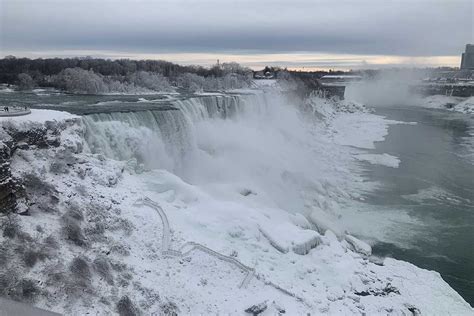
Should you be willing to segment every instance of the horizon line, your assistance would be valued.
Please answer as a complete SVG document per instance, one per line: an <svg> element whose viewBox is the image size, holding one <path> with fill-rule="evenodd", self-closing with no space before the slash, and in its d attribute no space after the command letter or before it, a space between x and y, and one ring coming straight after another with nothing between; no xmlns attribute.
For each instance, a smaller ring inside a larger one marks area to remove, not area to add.
<svg viewBox="0 0 474 316"><path fill-rule="evenodd" d="M253 70L261 69L267 66L285 68L292 71L326 71L330 70L337 71L397 68L438 68L443 67L460 68L461 56L450 55L446 56L410 56L388 55L369 55L334 53L308 52L274 53L207 53L203 52L147 53L141 53L101 50L62 50L60 51L4 51L0 53L0 57L14 56L18 58L29 58L33 59L42 58L98 58L116 60L124 59L137 60L161 60L187 66L195 65L196 66L211 67L216 64L218 60L222 63L231 62L236 62Z"/></svg>

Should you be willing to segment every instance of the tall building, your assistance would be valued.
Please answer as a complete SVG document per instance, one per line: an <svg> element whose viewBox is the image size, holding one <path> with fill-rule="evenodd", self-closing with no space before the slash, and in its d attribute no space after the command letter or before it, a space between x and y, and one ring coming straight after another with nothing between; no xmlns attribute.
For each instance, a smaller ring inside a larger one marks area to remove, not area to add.
<svg viewBox="0 0 474 316"><path fill-rule="evenodd" d="M474 70L474 44L467 44L466 47L465 51L462 55L461 65L460 69L465 69Z"/></svg>

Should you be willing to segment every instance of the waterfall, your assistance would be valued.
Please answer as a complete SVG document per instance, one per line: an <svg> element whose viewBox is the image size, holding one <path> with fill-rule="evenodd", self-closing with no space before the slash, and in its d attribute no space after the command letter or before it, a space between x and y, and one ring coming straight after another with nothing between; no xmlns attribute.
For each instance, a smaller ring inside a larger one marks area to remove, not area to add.
<svg viewBox="0 0 474 316"><path fill-rule="evenodd" d="M240 117L246 113L251 114L259 113L263 114L266 110L268 104L265 93L254 93L256 94L232 95L225 95L207 96L196 98L192 98L175 102L174 106L178 108L189 118L194 122L214 118L226 119Z"/></svg>
<svg viewBox="0 0 474 316"><path fill-rule="evenodd" d="M178 110L154 110L131 112L119 112L92 114L82 117L86 128L86 141L91 152L105 155L107 157L118 160L126 160L135 159L149 168L162 168L183 176L187 171L186 161L191 161L196 154L197 147L194 124L211 119L232 119L252 112L263 113L267 103L262 94L254 94L250 95L221 95L197 97L175 101L173 105Z"/></svg>
<svg viewBox="0 0 474 316"><path fill-rule="evenodd" d="M156 111L122 112L93 114L84 116L83 121L86 127L86 139L88 146L92 153L99 153L116 160L129 160L134 158L149 168L162 168L172 171L178 171L185 155L193 150L193 136L191 132L189 123L181 111Z"/></svg>
<svg viewBox="0 0 474 316"><path fill-rule="evenodd" d="M355 181L346 169L332 166L345 166L350 159L348 152L339 149L334 153L335 148L328 144L324 124L306 120L311 114L302 112L299 100L288 100L282 94L257 92L252 94L201 96L173 102L176 110L159 110L123 113L108 113L88 115L84 117L88 147L92 153L99 153L117 160L135 159L150 169L166 169L189 183L201 185L229 185L236 192L255 192L272 204L293 211L302 210L306 207L305 200L311 200L310 204L325 209L337 208L337 196L348 196L344 191L348 183Z"/></svg>

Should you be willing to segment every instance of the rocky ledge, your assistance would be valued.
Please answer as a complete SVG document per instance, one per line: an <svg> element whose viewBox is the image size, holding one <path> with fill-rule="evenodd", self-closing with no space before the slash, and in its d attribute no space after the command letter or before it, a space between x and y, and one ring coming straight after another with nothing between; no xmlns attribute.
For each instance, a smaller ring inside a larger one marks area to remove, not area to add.
<svg viewBox="0 0 474 316"><path fill-rule="evenodd" d="M2 118L0 121L0 213L6 214L11 213L27 214L28 209L19 209L17 201L19 197L25 197L24 193L25 189L24 182L26 179L12 177L11 166L11 159L17 150L24 150L45 149L55 147L59 147L61 143L61 133L71 126L75 126L80 129L79 118L68 114L64 114L60 117L52 117L52 120L44 120L41 116L37 118L34 116L24 119L19 120L15 118L13 119ZM80 142L71 148L75 151L82 151L82 143ZM68 146L71 149L70 143Z"/></svg>

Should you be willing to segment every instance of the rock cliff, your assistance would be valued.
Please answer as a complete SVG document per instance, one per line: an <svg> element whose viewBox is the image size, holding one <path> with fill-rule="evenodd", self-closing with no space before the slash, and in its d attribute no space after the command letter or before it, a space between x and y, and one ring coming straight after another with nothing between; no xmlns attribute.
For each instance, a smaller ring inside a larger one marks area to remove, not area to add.
<svg viewBox="0 0 474 316"><path fill-rule="evenodd" d="M62 121L26 122L17 123L13 120L0 121L0 213L7 214L7 213L27 211L18 209L17 200L19 196L24 196L24 188L23 183L24 179L12 177L11 168L11 159L17 150L27 151L31 149L44 149L54 147L59 147L61 143L61 132L71 125L78 123L77 119L69 119Z"/></svg>

